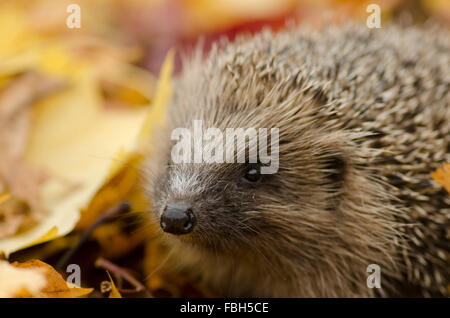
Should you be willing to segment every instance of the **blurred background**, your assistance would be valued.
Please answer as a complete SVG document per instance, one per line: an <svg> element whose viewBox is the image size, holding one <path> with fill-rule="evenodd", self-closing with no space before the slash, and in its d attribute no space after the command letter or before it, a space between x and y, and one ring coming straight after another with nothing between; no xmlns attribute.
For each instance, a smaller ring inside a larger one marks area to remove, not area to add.
<svg viewBox="0 0 450 318"><path fill-rule="evenodd" d="M232 38L240 31L255 32L266 26L276 29L284 27L286 20L318 26L324 23L343 22L353 19L365 21L369 14L366 10L368 4L374 3L380 5L382 16L382 23L405 16L415 23L420 23L431 17L447 25L450 25L450 0L380 0L376 1L342 0L76 0L2 0L0 6L0 58L5 58L18 51L24 50L44 40L73 37L95 37L111 43L119 44L138 49L134 62L154 73L157 72L168 48L175 47L181 50L192 44L202 35L208 44L223 35ZM66 10L70 4L78 4L81 9L81 28L69 29L66 25L66 20L69 15Z"/></svg>

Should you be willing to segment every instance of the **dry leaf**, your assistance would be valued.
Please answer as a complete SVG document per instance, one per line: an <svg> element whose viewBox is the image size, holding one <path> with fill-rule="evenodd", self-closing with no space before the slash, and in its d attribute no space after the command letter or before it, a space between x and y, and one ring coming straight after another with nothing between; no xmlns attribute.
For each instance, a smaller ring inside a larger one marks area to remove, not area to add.
<svg viewBox="0 0 450 318"><path fill-rule="evenodd" d="M122 298L121 294L120 293L116 287L114 282L109 273L110 272L107 272L110 282L111 286L111 290L109 296L109 298Z"/></svg>
<svg viewBox="0 0 450 318"><path fill-rule="evenodd" d="M32 214L28 206L22 201L10 195L8 197L4 197L4 199L0 199L0 239L13 235L18 232L23 231L32 227L37 224L37 220L36 215Z"/></svg>
<svg viewBox="0 0 450 318"><path fill-rule="evenodd" d="M36 101L57 90L61 87L61 82L57 80L43 76L34 72L29 72L20 76L5 87L0 97L0 146L2 153L0 160L0 178L5 185L9 190L11 194L24 201L37 211L40 210L39 203L38 188L43 179L44 175L34 170L23 162L23 158L28 136L31 114L31 107Z"/></svg>
<svg viewBox="0 0 450 318"><path fill-rule="evenodd" d="M55 269L49 265L39 260L33 260L23 263L18 263L16 262L11 265L21 269L39 269L45 274L45 278L47 283L40 291L35 297L48 298L73 298L85 296L94 290L91 288L87 288L71 287Z"/></svg>
<svg viewBox="0 0 450 318"><path fill-rule="evenodd" d="M157 83L155 95L153 99L152 106L147 115L139 134L139 148L142 153L147 155L151 152L150 141L151 137L155 132L158 129L165 124L165 115L168 103L173 91L173 85L171 77L172 75L174 66L175 50L170 49L161 68L160 76Z"/></svg>
<svg viewBox="0 0 450 318"><path fill-rule="evenodd" d="M103 212L117 203L122 198L127 198L127 194L131 195L132 188L139 182L138 177L138 172L142 162L142 155L150 155L151 146L150 139L157 129L164 125L166 108L170 97L172 93L172 83L171 76L173 71L175 51L170 50L163 64L159 78L156 87L156 91L153 98L150 109L146 110L146 114L139 131L139 135L136 144L135 152L118 152L112 163L107 181L90 203L89 207L84 211L77 226L78 229L87 229L99 216Z"/></svg>
<svg viewBox="0 0 450 318"><path fill-rule="evenodd" d="M431 176L437 183L443 187L450 193L450 163L444 163L441 167L431 174Z"/></svg>
<svg viewBox="0 0 450 318"><path fill-rule="evenodd" d="M0 298L27 297L32 297L37 295L44 288L47 283L44 271L39 268L19 268L12 265L5 261L0 260Z"/></svg>
<svg viewBox="0 0 450 318"><path fill-rule="evenodd" d="M41 171L34 169L26 164L23 157L26 146L31 116L31 107L36 101L57 90L61 87L61 82L52 78L43 76L34 72L27 72L11 80L9 84L4 87L0 99L0 148L2 152L0 158L0 178L3 188L9 192L12 197L6 202L0 203L0 238L10 236L20 231L30 228L42 219L44 212L39 203L39 187L45 178L45 174Z"/></svg>
<svg viewBox="0 0 450 318"><path fill-rule="evenodd" d="M50 176L39 188L39 195L47 214L40 224L30 230L0 241L0 250L7 255L14 251L65 235L73 229L80 217L80 210L87 211L90 202L108 182L136 156L139 135L149 107L111 109L104 106L105 101L100 91L100 81L105 65L98 61L81 60L65 47L55 42L38 51L34 52L35 56L30 64L40 71L64 78L68 82L67 89L44 99L35 106L25 153L25 164L47 171ZM119 68L133 73L145 83L152 76L143 76L144 71L133 72L134 68L120 64ZM117 201L123 193L119 191L110 194ZM116 68L111 59L106 62L110 68Z"/></svg>

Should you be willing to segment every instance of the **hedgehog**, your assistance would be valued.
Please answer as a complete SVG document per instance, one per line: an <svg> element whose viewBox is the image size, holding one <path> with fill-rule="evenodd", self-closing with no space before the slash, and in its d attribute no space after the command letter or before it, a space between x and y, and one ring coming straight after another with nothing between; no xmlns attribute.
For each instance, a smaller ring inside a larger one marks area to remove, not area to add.
<svg viewBox="0 0 450 318"><path fill-rule="evenodd" d="M176 79L175 90L168 107L166 125L155 138L155 149L144 170L145 189L150 200L152 221L159 224L155 240L168 254L160 269L165 276L180 272L218 296L251 297L394 297L400 296L445 297L449 295L450 195L430 178L430 173L450 159L450 37L448 30L434 26L390 26L378 29L352 24L311 29L296 26L279 31L264 30L255 35L241 35L232 41L224 40L214 44L206 55L200 48L183 58L183 70ZM279 128L279 168L275 174L261 174L263 162L173 162L173 130L180 127L192 129L194 120L201 120L204 128ZM372 286L368 283L371 263L379 268L380 286Z"/></svg>

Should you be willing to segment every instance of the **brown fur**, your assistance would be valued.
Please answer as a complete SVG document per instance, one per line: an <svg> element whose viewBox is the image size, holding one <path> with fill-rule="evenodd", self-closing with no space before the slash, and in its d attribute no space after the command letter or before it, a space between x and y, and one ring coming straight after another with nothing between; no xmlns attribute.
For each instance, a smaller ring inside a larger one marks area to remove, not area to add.
<svg viewBox="0 0 450 318"><path fill-rule="evenodd" d="M271 296L306 297L423 295L428 296L447 295L450 273L448 261L450 229L449 222L450 200L446 192L430 179L429 174L444 162L450 162L450 34L442 30L391 27L369 31L365 26L332 27L318 32L295 29L275 34L267 31L251 38L245 37L214 47L205 60L200 53L187 60L171 103L167 133L159 138L160 144L148 167L148 188L156 220L169 200L183 200L191 203L198 219L197 225L192 233L182 236L162 235L162 241L171 252L166 268L177 265L221 296ZM172 144L169 132L176 127L190 127L194 119L203 119L204 125L224 129L228 127L278 127L280 131L280 167L278 173L266 176L257 185L242 183L245 164L180 164L167 166ZM381 267L382 289L376 290L367 288L368 264L377 264Z"/></svg>

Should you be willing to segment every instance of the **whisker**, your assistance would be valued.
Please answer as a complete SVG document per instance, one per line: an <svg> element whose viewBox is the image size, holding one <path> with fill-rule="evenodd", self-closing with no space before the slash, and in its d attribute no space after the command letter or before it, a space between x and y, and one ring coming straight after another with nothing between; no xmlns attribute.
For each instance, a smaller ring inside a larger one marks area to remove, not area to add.
<svg viewBox="0 0 450 318"><path fill-rule="evenodd" d="M144 278L144 281L146 281L153 275L163 267L168 261L170 257L171 257L174 250L174 248L173 246L163 261L148 275Z"/></svg>

